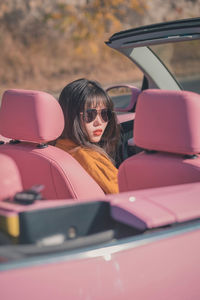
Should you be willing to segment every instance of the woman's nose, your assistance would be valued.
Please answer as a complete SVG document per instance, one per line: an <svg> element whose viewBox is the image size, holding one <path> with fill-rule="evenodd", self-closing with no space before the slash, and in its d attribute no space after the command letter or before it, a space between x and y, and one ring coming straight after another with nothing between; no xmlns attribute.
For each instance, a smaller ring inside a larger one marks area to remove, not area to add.
<svg viewBox="0 0 200 300"><path fill-rule="evenodd" d="M95 125L93 126L97 126L101 124L102 122L101 118L99 114L98 113L95 119L93 124Z"/></svg>

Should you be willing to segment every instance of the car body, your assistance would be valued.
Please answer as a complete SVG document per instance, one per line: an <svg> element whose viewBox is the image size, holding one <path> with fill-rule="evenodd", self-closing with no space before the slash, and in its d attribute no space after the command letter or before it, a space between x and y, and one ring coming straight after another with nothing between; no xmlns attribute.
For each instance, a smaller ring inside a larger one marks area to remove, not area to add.
<svg viewBox="0 0 200 300"><path fill-rule="evenodd" d="M198 160L198 153L193 153L196 145L192 145L181 166L180 174L185 173L183 165L190 164L197 174L194 178L189 174L183 181L142 187L131 190L122 181L120 193L115 195L97 196L91 199L76 202L71 199L55 200L35 200L29 205L24 205L23 200L27 200L29 194L23 194L20 202L5 199L0 202L1 227L2 235L6 230L12 240L6 241L7 236L2 236L2 244L0 248L0 281L2 299L93 299L198 299L200 295L199 277L200 273L200 203L199 199L200 189L200 180ZM115 109L122 127L124 137L122 150L124 162L120 166L121 174L120 181L130 162L135 162L134 157L145 158L148 162L154 161L154 148L145 154L141 143L133 134L134 121L143 103L149 101L150 105L146 115L140 119L140 128L134 128L134 132L139 132L145 120L144 130L145 140L150 135L145 133L154 123L149 117L154 116L155 110L161 110L158 99L163 97L170 102L186 99L187 106L183 113L190 111L190 96L196 103L199 97L200 77L199 67L200 18L149 25L114 34L106 43L110 47L115 49L130 59L143 72L143 80L136 86L129 83L107 87L108 93L114 92L111 96L115 104ZM186 76L187 64L185 59L183 68L178 60L182 52L192 65ZM177 152L169 158L175 173L180 163L176 164ZM144 166L132 181L137 181L137 177L149 175ZM178 140L179 123L171 129ZM169 114L176 121L179 111L174 115L172 102ZM182 131L181 143L187 140L187 132ZM133 177L137 167L128 172L129 180ZM7 147L5 143L0 150L5 156ZM194 128L197 133L198 117L195 116ZM19 225L18 231L13 230L13 221ZM161 129L167 125L163 122L164 117L160 119ZM180 119L180 131L186 121ZM156 177L153 167L149 176ZM162 158L170 156L163 151ZM167 163L162 173L167 173ZM162 176L160 172L157 181ZM193 140L199 139L198 135Z"/></svg>

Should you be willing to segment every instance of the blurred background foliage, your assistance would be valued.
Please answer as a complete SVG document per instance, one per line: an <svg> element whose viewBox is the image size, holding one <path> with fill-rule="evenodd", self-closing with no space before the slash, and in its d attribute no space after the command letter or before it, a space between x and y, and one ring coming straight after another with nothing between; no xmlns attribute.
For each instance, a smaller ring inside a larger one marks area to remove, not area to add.
<svg viewBox="0 0 200 300"><path fill-rule="evenodd" d="M126 81L130 82L136 80L140 75L128 60L113 50L109 49L104 43L111 35L117 31L151 23L198 16L200 11L200 0L181 0L177 1L171 0L165 1L157 0L64 0L0 0L0 42L1 46L0 57L0 87L1 91L7 88L28 88L52 91L58 91L68 82L79 77L86 77L100 81L104 85Z"/></svg>

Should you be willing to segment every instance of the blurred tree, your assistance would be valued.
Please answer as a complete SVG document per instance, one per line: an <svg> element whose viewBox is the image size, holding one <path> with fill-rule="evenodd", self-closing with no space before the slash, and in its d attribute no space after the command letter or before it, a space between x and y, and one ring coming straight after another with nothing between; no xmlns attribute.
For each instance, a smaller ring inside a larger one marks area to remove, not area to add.
<svg viewBox="0 0 200 300"><path fill-rule="evenodd" d="M166 1L160 0L47 0L0 0L0 40L1 44L0 59L0 88L9 84L16 87L21 84L23 89L26 86L33 88L33 83L37 88L41 87L50 89L62 86L68 80L86 75L106 83L115 81L122 82L128 80L133 77L133 64L129 73L130 63L117 53L104 45L104 41L106 40L116 31L153 23L191 17L199 17L200 13L200 0L170 0Z"/></svg>
<svg viewBox="0 0 200 300"><path fill-rule="evenodd" d="M146 0L132 0L128 1L120 0L87 0L84 4L80 5L61 3L58 4L54 12L46 15L46 21L59 31L62 32L62 36L66 38L70 37L74 41L75 48L79 55L84 55L83 50L85 46L83 42L86 41L88 49L94 54L101 50L102 50L102 40L105 40L106 34L109 35L116 31L122 30L128 22L127 21L128 16L130 16L130 11L133 15L134 12L140 15L144 14L146 7Z"/></svg>

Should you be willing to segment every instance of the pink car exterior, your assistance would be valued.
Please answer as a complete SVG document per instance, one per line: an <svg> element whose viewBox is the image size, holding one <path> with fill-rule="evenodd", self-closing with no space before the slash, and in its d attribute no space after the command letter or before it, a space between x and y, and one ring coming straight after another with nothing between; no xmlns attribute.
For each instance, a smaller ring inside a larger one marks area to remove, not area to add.
<svg viewBox="0 0 200 300"><path fill-rule="evenodd" d="M200 236L200 223L187 225L188 220L199 218L200 212L199 194L200 190L199 183L190 184L125 193L107 200L111 203L111 213L114 218L132 224L137 224L151 229L151 234L146 233L146 237L129 237L118 243L106 244L102 247L92 247L88 249L77 250L26 259L7 263L0 274L1 290L2 299L27 299L55 299L120 299L124 297L131 300L134 296L137 299L198 299L200 292L199 282L200 270L199 266L200 262L199 256L200 246L199 240ZM169 228L164 232L156 233L155 228L168 224ZM172 226L182 222L187 222L181 227Z"/></svg>

